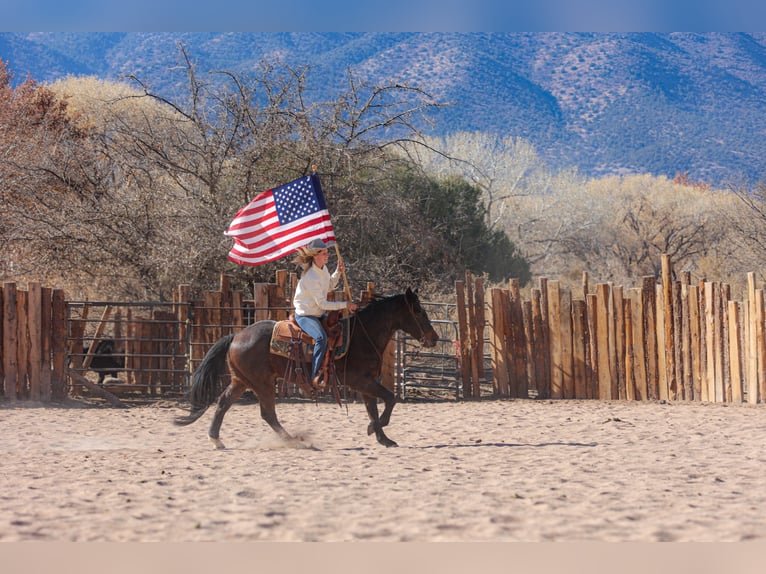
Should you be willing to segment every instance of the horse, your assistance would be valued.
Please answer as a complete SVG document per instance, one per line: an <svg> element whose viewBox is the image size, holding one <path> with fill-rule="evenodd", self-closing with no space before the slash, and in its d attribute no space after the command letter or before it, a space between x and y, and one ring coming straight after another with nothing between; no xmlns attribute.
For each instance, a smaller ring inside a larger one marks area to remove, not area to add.
<svg viewBox="0 0 766 574"><path fill-rule="evenodd" d="M286 442L296 446L305 446L285 430L279 421L276 412L276 379L286 372L288 359L270 352L270 341L276 322L272 320L261 320L234 334L227 335L218 340L208 351L193 375L189 396L191 405L189 414L175 418L176 425L187 425L197 421L212 403L218 403L207 436L217 449L226 448L220 439L220 430L224 416L231 406L248 389L254 392L259 402L261 418ZM349 340L346 355L336 360L335 371L341 383L361 394L370 420L367 430L368 436L374 433L378 442L387 447L394 447L398 444L385 435L383 428L388 425L396 400L395 394L379 383L384 349L396 331L401 330L418 340L424 347L434 347L439 338L419 300L417 293L409 288L403 293L377 297L348 318ZM218 379L228 370L231 375L230 384L220 393ZM383 412L379 415L377 400L382 399L385 405Z"/></svg>

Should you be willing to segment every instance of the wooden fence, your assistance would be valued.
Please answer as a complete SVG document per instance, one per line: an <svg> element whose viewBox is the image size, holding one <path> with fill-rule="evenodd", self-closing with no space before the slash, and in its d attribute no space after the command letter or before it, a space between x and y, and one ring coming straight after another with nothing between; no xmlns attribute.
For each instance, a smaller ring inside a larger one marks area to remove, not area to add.
<svg viewBox="0 0 766 574"><path fill-rule="evenodd" d="M644 277L640 286L628 289L601 282L591 292L586 274L583 279L583 298L576 298L556 281L543 278L524 300L517 280L510 280L508 289L494 288L488 291L487 327L482 309L485 295L481 280L469 276L458 284L456 289L461 338L461 379L465 398L478 398L482 375L480 369L486 344L491 358L493 395L526 398L626 400L674 400L758 403L766 397L766 340L764 336L764 290L756 287L754 273L748 273L747 299L740 301L732 300L730 285L706 280L693 285L687 272L675 280L669 256L663 256L660 282L653 276Z"/></svg>
<svg viewBox="0 0 766 574"><path fill-rule="evenodd" d="M163 303L66 302L63 290L52 290L30 282L27 291L18 289L15 283L5 283L0 291L0 396L8 400L61 401L71 390L78 393L84 386L115 403L113 394L138 392L150 396L183 394L187 387L189 373L196 367L212 344L225 335L234 333L257 320L286 318L290 308L289 299L297 280L294 274L278 270L275 283L254 283L252 296L231 288L228 276L222 275L218 291L206 291L200 299L192 301L190 285L181 285L173 295L173 302ZM115 341L124 363L119 381L106 381L99 387L84 376L88 371L99 341L107 338ZM393 343L383 370L386 384L392 385L394 370L389 356L394 348ZM371 282L360 297L364 302L372 295L374 286ZM343 298L343 293L333 293L332 298ZM291 390L282 387L283 395Z"/></svg>
<svg viewBox="0 0 766 574"><path fill-rule="evenodd" d="M41 401L60 400L67 395L66 359L66 304L63 290L46 288L37 283L30 283L27 291L18 290L15 283L5 283L0 293L0 386L6 399L24 398Z"/></svg>
<svg viewBox="0 0 766 574"><path fill-rule="evenodd" d="M485 290L481 279L470 276L456 283L456 314L461 395L467 399L489 396L526 398L626 400L675 400L758 403L766 397L766 352L764 290L756 287L754 273L748 274L747 297L742 301L732 300L729 284L707 281L692 284L688 273L674 278L669 257L662 256L662 278L644 277L639 287L625 288L600 282L591 290L585 274L581 299L555 281L544 278L523 298L518 281L510 280L508 287ZM126 387L143 389L152 395L184 391L189 375L214 341L258 319L281 319L287 314L296 276L280 270L275 283L253 285L253 297L230 289L228 277L222 276L220 290L206 292L201 300L191 301L189 285L181 285L173 296L172 313L144 318L127 313L127 326L113 329L125 333ZM5 400L59 400L67 396L73 371L66 366L72 351L105 336L106 310L90 329L82 316L74 320L62 291L30 283L26 292L7 282L0 291L0 389ZM383 383L392 387L396 369L392 344L384 368ZM179 339L172 356L151 343L174 337ZM371 283L360 298L370 297L374 287ZM80 376L74 384L90 384ZM88 354L79 365L87 367ZM151 375L155 371L174 375Z"/></svg>

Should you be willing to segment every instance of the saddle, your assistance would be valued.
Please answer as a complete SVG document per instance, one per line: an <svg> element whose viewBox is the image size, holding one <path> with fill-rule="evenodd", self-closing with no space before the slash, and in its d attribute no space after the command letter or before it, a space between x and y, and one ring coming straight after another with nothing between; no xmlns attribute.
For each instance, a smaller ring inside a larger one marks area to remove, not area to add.
<svg viewBox="0 0 766 574"><path fill-rule="evenodd" d="M308 352L306 357L311 357L313 352L314 340L311 336L302 330L296 320L294 314L290 314L287 320L278 321L274 326L270 346L271 352L280 356L289 357L290 345L299 342L303 344ZM347 320L340 319L340 312L332 311L327 316L322 318L322 325L328 337L328 344L327 353L341 346L344 340L344 327L346 327Z"/></svg>
<svg viewBox="0 0 766 574"><path fill-rule="evenodd" d="M302 330L296 321L293 313L287 320L279 321L274 326L270 343L270 353L288 358L288 367L285 376L285 381L297 376L297 381L307 394L316 396L317 389L313 389L303 374L303 365L310 364L314 346L314 339ZM332 362L341 358L348 352L348 318L341 319L339 311L332 311L327 316L322 318L322 324L328 337L328 344L321 368L323 375L324 383L318 389L322 390L329 379L337 401L341 402L333 376L328 376Z"/></svg>
<svg viewBox="0 0 766 574"><path fill-rule="evenodd" d="M300 343L303 356L309 362L313 353L314 339L302 330L296 321L293 313L287 320L278 321L274 326L270 343L270 349L271 353L288 358L293 358L293 346ZM328 337L328 345L325 358L331 357L334 361L344 357L348 349L348 318L341 318L339 311L331 311L322 320L322 324Z"/></svg>

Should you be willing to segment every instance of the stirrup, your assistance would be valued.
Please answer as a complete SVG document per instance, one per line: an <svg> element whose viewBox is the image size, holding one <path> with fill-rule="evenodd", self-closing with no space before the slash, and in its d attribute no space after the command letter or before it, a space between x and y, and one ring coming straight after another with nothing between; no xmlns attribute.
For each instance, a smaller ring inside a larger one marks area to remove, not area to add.
<svg viewBox="0 0 766 574"><path fill-rule="evenodd" d="M324 390L326 386L326 382L325 378L322 373L320 373L312 379L312 387L317 390Z"/></svg>

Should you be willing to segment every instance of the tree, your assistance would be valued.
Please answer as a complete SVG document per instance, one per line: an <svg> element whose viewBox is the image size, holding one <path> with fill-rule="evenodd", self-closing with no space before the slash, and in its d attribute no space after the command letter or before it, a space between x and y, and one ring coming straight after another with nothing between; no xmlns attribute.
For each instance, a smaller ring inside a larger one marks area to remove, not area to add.
<svg viewBox="0 0 766 574"><path fill-rule="evenodd" d="M30 80L13 89L10 84L11 76L4 63L0 60L0 204L0 236L4 245L1 269L4 275L23 275L31 273L34 278L42 278L51 273L55 276L57 257L65 247L59 240L68 236L68 232L78 224L65 219L61 216L70 206L90 200L89 189L74 174L79 163L86 160L79 154L70 155L69 151L83 140L84 134L68 117L65 102L59 100L51 90ZM37 251L42 243L51 247Z"/></svg>
<svg viewBox="0 0 766 574"><path fill-rule="evenodd" d="M518 206L517 218L524 222L513 237L529 256L536 273L558 275L575 282L584 270L604 281L624 282L646 275L660 275L661 254L669 254L678 269L699 270L700 261L722 252L726 247L727 228L720 217L725 201L721 194L702 188L673 183L665 177L640 176L610 177L593 180L562 179L550 194L527 198Z"/></svg>
<svg viewBox="0 0 766 574"><path fill-rule="evenodd" d="M134 87L84 78L66 80L51 87L34 87L36 99L46 95L50 113L58 106L59 132L35 123L32 106L20 110L24 120L7 118L0 131L13 155L3 165L15 167L15 179L6 189L8 229L25 230L25 235L4 234L13 247L35 255L26 271L76 277L106 296L161 297L182 282L191 282L198 291L215 284L221 271L227 271L242 281L272 280L275 264L256 268L236 267L225 259L231 241L222 234L235 213L259 192L299 176L319 165L339 237L346 237L344 227L352 226L360 201L371 185L383 185L391 167L402 161L387 150L415 137L417 117L437 105L421 90L397 84L370 86L357 82L350 73L348 89L332 102L308 103L304 89L307 70L267 64L248 78L221 71L201 79L181 46L180 52L188 82L187 95L171 99L155 93L136 78ZM350 263L363 246L344 241L344 256ZM10 127L28 124L35 137L10 132ZM30 174L44 175L46 179L30 185ZM17 152L24 143L24 158Z"/></svg>
<svg viewBox="0 0 766 574"><path fill-rule="evenodd" d="M732 200L725 210L721 211L721 218L730 231L727 242L731 249L725 262L716 263L728 271L732 266L740 272L749 271L757 272L761 280L766 279L766 273L763 269L763 254L766 250L766 182L762 181L750 186L747 182L734 182L730 184L728 189Z"/></svg>
<svg viewBox="0 0 766 574"><path fill-rule="evenodd" d="M427 173L442 177L452 175L461 177L482 191L486 221L488 228L496 228L508 215L508 211L513 199L529 194L532 188L539 187L545 180L546 171L544 163L530 143L522 138L510 136L500 136L479 132L458 132L442 138L433 137L425 138L424 145L410 146L410 152Z"/></svg>
<svg viewBox="0 0 766 574"><path fill-rule="evenodd" d="M411 172L401 180L403 197L414 200L423 219L425 226L432 234L428 236L432 243L428 250L432 261L445 269L442 276L453 281L463 275L464 269L479 274L488 274L490 281L504 281L511 277L518 278L523 286L530 278L529 264L503 231L490 229L486 221L481 189L456 176L439 179L425 177Z"/></svg>

